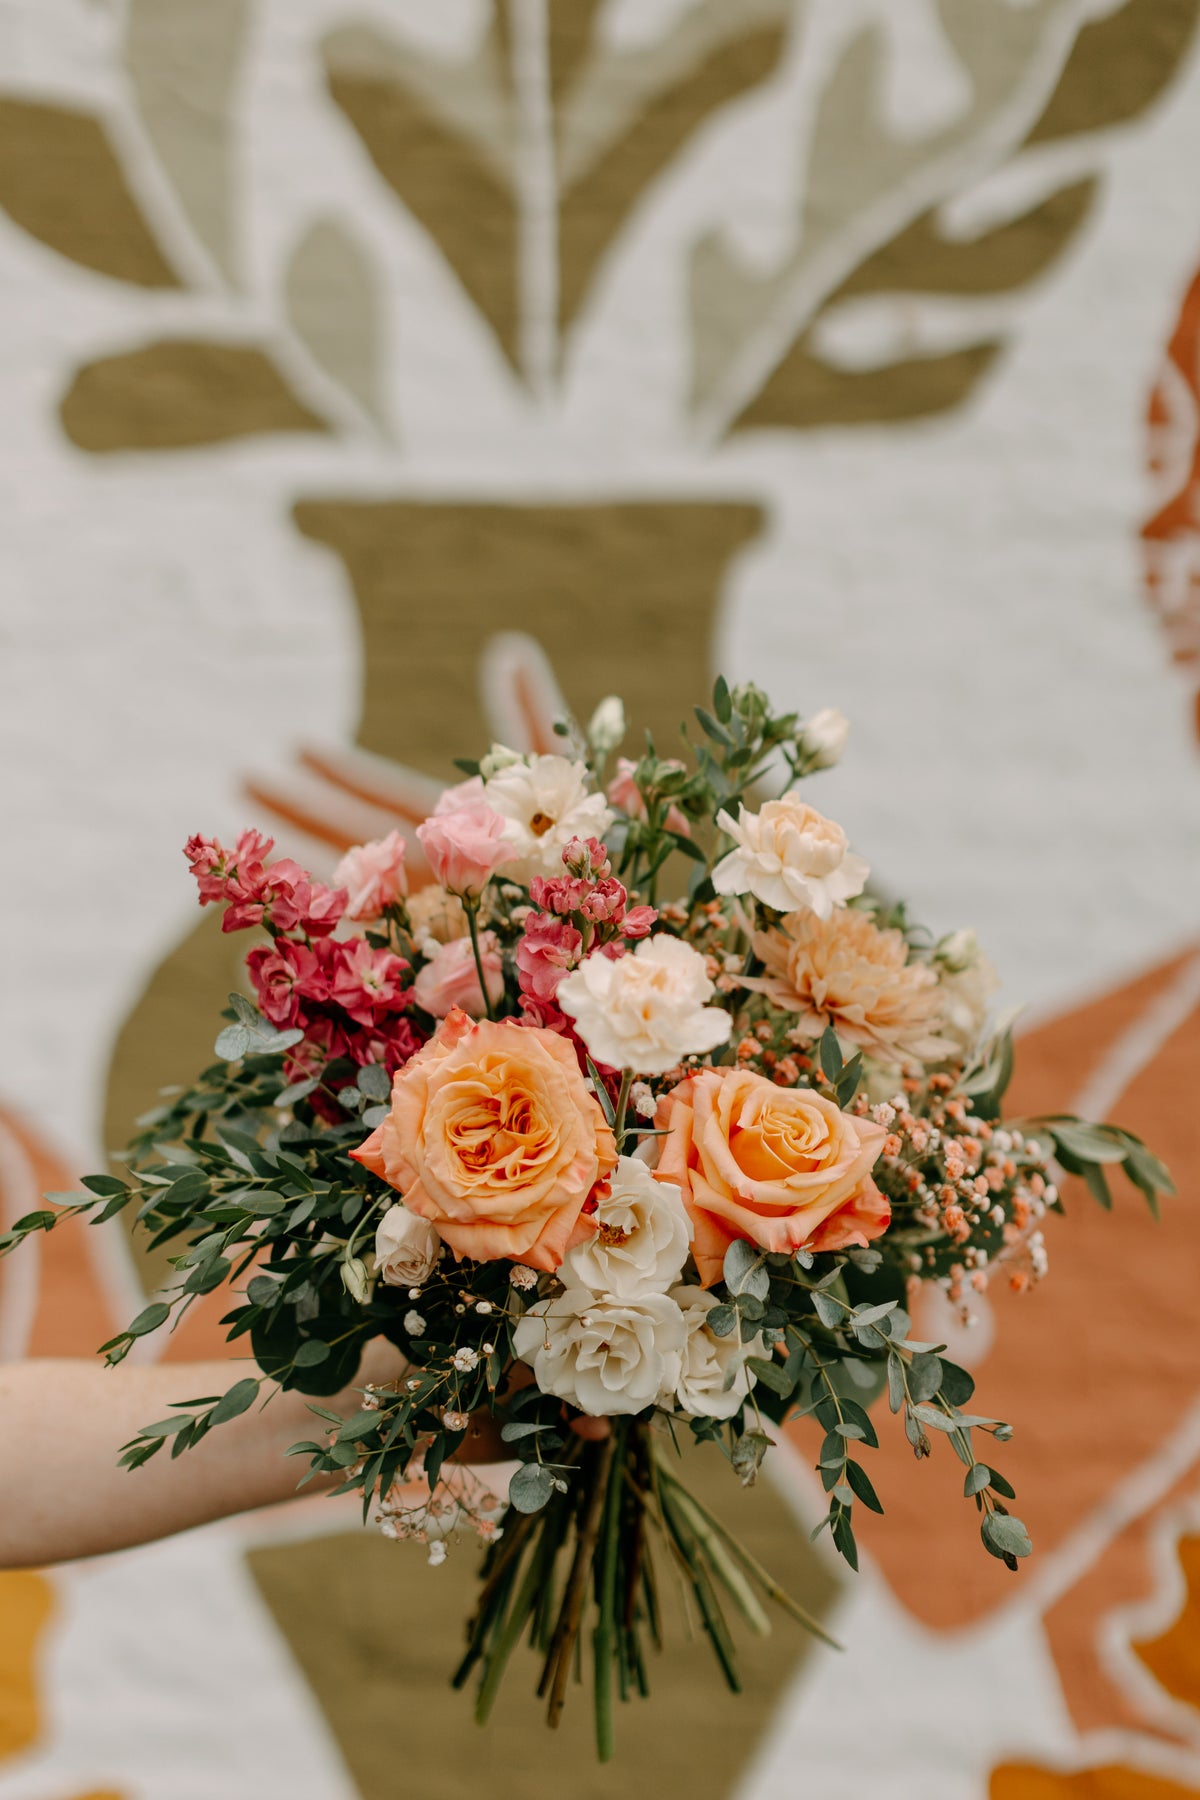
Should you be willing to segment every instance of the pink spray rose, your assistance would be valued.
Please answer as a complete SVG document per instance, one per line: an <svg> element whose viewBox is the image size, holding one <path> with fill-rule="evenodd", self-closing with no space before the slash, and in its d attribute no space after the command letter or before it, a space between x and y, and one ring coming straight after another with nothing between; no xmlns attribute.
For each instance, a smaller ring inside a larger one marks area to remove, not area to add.
<svg viewBox="0 0 1200 1800"><path fill-rule="evenodd" d="M497 868L513 859L515 853L512 844L504 835L504 820L483 802L473 801L453 811L440 815L436 813L419 826L416 834L428 861L435 880L443 887L460 896L477 897Z"/></svg>
<svg viewBox="0 0 1200 1800"><path fill-rule="evenodd" d="M425 1011L438 1018L445 1018L456 1006L473 1017L483 1016L487 1010L481 990L472 946L469 936L438 946L431 960L417 975L413 988L415 1000ZM479 933L479 947L490 1000L493 1005L502 998L504 991L502 956L494 933L486 931Z"/></svg>
<svg viewBox="0 0 1200 1800"><path fill-rule="evenodd" d="M394 829L381 839L354 846L343 856L334 873L334 883L348 891L346 913L349 918L364 922L374 921L406 895L405 842L400 832Z"/></svg>

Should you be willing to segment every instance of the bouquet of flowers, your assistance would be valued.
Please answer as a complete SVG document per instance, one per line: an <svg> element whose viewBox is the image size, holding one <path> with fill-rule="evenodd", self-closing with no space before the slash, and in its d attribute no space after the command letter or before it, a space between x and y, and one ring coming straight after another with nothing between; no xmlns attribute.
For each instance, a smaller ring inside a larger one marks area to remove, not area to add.
<svg viewBox="0 0 1200 1800"><path fill-rule="evenodd" d="M487 1718L512 1648L527 1635L544 1657L540 1689L555 1724L589 1631L599 1755L612 1754L614 1697L647 1692L647 1646L661 1644L660 1570L681 1574L727 1682L738 1685L728 1610L766 1630L765 1599L825 1634L681 1480L680 1441L708 1442L749 1485L784 1421L811 1414L823 1432L818 1461L833 1545L855 1566L857 1510L882 1511L866 1466L882 1398L920 1459L940 1434L961 1463L985 1551L1012 1567L1031 1547L989 1446L1011 1427L972 1408L973 1379L934 1342L915 1341L909 1309L924 1282L964 1309L993 1280L1023 1288L1046 1272L1042 1226L1066 1169L1110 1205L1105 1168L1119 1163L1153 1206L1171 1182L1159 1160L1121 1128L1062 1117L999 1121L1013 1056L1009 1031L985 1026L993 975L970 932L935 940L868 888L868 865L796 789L841 754L847 725L839 714L776 714L760 689L717 682L695 739L608 766L625 733L620 701L602 702L585 732L564 721L562 754L523 754L495 745L414 832L351 848L326 886L250 830L230 849L197 835L185 849L203 903L222 906L225 931L254 930L246 994L231 995L213 1066L146 1116L124 1166L16 1223L0 1250L83 1210L106 1220L131 1205L155 1245L174 1244L177 1280L104 1349L110 1363L211 1290L229 1288L228 1338L245 1339L259 1371L144 1428L123 1455L129 1467L186 1450L280 1384L326 1399L353 1382L365 1345L382 1335L397 1349L395 1379L367 1386L349 1418L315 1403L316 1435L292 1452L354 1491L390 1536L422 1540L436 1563L459 1532L486 1544L479 1598L456 1683L478 1678L477 1716ZM515 1464L502 1501L460 1455L488 1413Z"/></svg>

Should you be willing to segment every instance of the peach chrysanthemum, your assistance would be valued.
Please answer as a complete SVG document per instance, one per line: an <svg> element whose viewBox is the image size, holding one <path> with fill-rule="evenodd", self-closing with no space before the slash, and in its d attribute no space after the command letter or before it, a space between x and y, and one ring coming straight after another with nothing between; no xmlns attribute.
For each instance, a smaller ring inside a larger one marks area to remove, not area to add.
<svg viewBox="0 0 1200 1800"><path fill-rule="evenodd" d="M867 912L854 908L837 908L824 920L810 911L789 914L773 929L753 934L754 950L765 966L762 977L746 979L744 985L766 995L778 1008L796 1014L795 1041L816 1041L830 1024L843 1040L886 1063L937 1063L959 1048L951 1036L943 1035L942 998L936 973L926 962L908 962L908 945L901 930L879 928Z"/></svg>

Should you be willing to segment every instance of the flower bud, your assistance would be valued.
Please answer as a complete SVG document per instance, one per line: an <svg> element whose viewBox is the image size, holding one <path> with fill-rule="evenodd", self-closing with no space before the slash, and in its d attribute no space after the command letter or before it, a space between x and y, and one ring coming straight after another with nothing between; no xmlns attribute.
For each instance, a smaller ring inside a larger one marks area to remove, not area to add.
<svg viewBox="0 0 1200 1800"><path fill-rule="evenodd" d="M849 722L837 708L826 708L819 711L803 725L798 742L808 762L809 769L814 771L835 766L844 752L849 734Z"/></svg>
<svg viewBox="0 0 1200 1800"><path fill-rule="evenodd" d="M937 945L935 953L936 960L950 973L960 973L973 965L980 957L980 946L975 932L970 927L955 931L942 938Z"/></svg>
<svg viewBox="0 0 1200 1800"><path fill-rule="evenodd" d="M479 767L481 777L486 782L503 770L524 762L526 757L508 747L498 743L493 743L490 749L481 760Z"/></svg>
<svg viewBox="0 0 1200 1800"><path fill-rule="evenodd" d="M587 740L594 752L602 757L607 755L623 741L627 728L625 711L621 698L616 695L610 695L600 701L592 715L586 730Z"/></svg>

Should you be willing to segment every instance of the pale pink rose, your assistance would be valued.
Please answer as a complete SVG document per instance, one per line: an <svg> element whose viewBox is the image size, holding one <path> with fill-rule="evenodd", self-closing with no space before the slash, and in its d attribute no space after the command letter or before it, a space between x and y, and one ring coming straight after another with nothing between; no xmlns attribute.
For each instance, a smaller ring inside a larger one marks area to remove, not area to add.
<svg viewBox="0 0 1200 1800"><path fill-rule="evenodd" d="M468 936L438 947L431 960L416 976L414 994L418 1004L434 1017L443 1018L456 1006L473 1017L481 1017L487 1010L481 991L473 950ZM489 931L479 933L479 947L490 1000L494 1005L503 997L504 985L502 956L495 935Z"/></svg>
<svg viewBox="0 0 1200 1800"><path fill-rule="evenodd" d="M484 784L481 776L477 775L444 789L435 806L433 816L442 817L461 810L465 807L484 802Z"/></svg>
<svg viewBox="0 0 1200 1800"><path fill-rule="evenodd" d="M397 903L408 893L405 869L405 842L399 831L393 830L381 839L354 846L346 852L335 870L334 885L348 891L346 914L351 919L368 922L378 919L388 907Z"/></svg>
<svg viewBox="0 0 1200 1800"><path fill-rule="evenodd" d="M458 809L441 815L435 814L418 827L416 833L436 881L443 887L460 896L476 897L481 892L496 869L512 860L515 850L505 834L504 821L487 805L478 801L470 801Z"/></svg>
<svg viewBox="0 0 1200 1800"><path fill-rule="evenodd" d="M634 778L638 763L628 758L619 758L615 774L607 787L607 797L611 806L640 821L648 816L646 804ZM664 823L667 830L681 836L690 837L691 827L686 815L673 803L667 810ZM672 761L659 766L671 768L683 768L682 764Z"/></svg>

